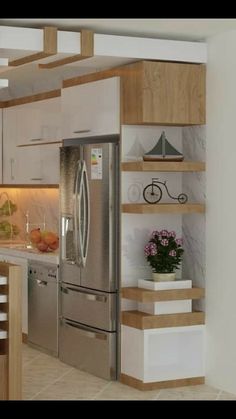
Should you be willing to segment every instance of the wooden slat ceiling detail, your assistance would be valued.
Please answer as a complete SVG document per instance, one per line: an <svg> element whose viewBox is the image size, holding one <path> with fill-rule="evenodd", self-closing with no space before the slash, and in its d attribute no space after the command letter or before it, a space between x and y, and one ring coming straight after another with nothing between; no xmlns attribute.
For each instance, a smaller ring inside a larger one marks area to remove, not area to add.
<svg viewBox="0 0 236 419"><path fill-rule="evenodd" d="M41 64L37 65L42 69L50 69L77 61L92 57L94 54L94 32L89 30L86 30L82 29L81 32L81 43L80 47L81 53L68 57L53 61L51 63Z"/></svg>
<svg viewBox="0 0 236 419"><path fill-rule="evenodd" d="M25 64L57 54L57 28L51 27L45 27L44 30L44 34L43 51L23 57L9 62L9 66L19 66Z"/></svg>

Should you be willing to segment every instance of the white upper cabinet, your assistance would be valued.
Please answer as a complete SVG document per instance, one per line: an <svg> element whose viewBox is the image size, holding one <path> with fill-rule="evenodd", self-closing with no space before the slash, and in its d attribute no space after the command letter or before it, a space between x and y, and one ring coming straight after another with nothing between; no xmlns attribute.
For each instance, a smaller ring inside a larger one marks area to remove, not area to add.
<svg viewBox="0 0 236 419"><path fill-rule="evenodd" d="M17 142L18 146L21 145L48 142L53 142L61 139L61 100L60 96L55 98L44 100L17 106Z"/></svg>
<svg viewBox="0 0 236 419"><path fill-rule="evenodd" d="M120 81L118 76L106 79L83 84L63 89L61 98L62 104L62 138L70 138L108 134L115 134L120 132Z"/></svg>
<svg viewBox="0 0 236 419"><path fill-rule="evenodd" d="M2 182L2 126L3 128L2 123L2 117L3 111L4 110L0 109L0 185Z"/></svg>
<svg viewBox="0 0 236 419"><path fill-rule="evenodd" d="M60 144L56 142L61 141L61 122L60 97L11 107L3 110L3 117L4 121L3 128L3 184L59 184L59 148Z"/></svg>

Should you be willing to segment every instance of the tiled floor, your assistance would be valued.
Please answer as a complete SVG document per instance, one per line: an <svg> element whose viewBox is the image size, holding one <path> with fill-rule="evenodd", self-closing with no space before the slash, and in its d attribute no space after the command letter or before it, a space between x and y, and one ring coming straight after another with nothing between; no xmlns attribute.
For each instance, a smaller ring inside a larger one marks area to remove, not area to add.
<svg viewBox="0 0 236 419"><path fill-rule="evenodd" d="M23 399L26 400L236 400L236 395L229 394L208 386L204 385L181 387L169 390L149 391L140 391L117 382L110 382L81 371L74 368L61 362L56 358L50 356L31 348L27 345L23 345Z"/></svg>

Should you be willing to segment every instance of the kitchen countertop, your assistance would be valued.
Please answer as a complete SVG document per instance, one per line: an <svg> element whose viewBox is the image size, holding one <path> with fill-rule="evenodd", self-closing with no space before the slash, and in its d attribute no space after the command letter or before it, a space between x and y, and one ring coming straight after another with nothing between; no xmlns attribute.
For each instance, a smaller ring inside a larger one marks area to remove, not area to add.
<svg viewBox="0 0 236 419"><path fill-rule="evenodd" d="M22 246L11 244L13 245L8 245L0 244L0 255L6 255L25 258L31 260L42 262L50 263L59 265L59 253L58 251L50 252L41 252L36 249L29 249Z"/></svg>

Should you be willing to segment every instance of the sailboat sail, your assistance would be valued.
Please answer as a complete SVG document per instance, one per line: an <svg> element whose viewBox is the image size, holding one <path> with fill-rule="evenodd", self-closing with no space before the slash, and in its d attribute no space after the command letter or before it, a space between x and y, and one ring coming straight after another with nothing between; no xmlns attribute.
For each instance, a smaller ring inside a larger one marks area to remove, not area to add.
<svg viewBox="0 0 236 419"><path fill-rule="evenodd" d="M164 131L163 131L156 145L148 152L143 155L143 160L146 161L179 161L183 160L184 157L182 153L181 153L172 146L166 138L165 133Z"/></svg>

